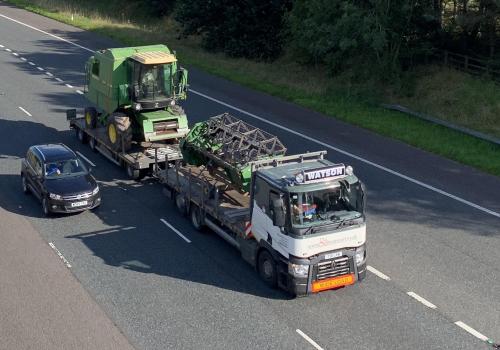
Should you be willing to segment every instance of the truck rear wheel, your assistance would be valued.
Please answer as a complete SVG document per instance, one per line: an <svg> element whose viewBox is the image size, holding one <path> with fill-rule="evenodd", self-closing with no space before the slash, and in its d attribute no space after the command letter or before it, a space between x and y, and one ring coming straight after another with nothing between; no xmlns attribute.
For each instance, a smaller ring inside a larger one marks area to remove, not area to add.
<svg viewBox="0 0 500 350"><path fill-rule="evenodd" d="M271 287L275 288L277 285L277 271L276 264L272 256L267 250L263 250L258 257L258 271L260 276L264 281L267 284Z"/></svg>
<svg viewBox="0 0 500 350"><path fill-rule="evenodd" d="M122 149L122 141L124 151L128 151L131 147L132 137L132 132L131 125L129 117L122 113L114 113L108 118L107 132L108 140L113 148L118 151Z"/></svg>
<svg viewBox="0 0 500 350"><path fill-rule="evenodd" d="M199 231L202 231L205 226L204 221L204 217L203 217L201 209L196 205L191 205L190 212L191 222L194 228Z"/></svg>
<svg viewBox="0 0 500 350"><path fill-rule="evenodd" d="M84 115L85 123L86 128L92 129L96 128L97 124L97 110L93 107L86 107L84 111Z"/></svg>

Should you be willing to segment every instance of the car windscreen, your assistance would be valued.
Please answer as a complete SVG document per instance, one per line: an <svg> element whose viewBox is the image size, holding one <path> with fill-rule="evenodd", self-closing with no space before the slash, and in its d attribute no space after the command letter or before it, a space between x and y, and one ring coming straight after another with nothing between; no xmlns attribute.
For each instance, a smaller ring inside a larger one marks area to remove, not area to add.
<svg viewBox="0 0 500 350"><path fill-rule="evenodd" d="M77 158L72 159L61 160L49 162L45 163L44 169L46 179L52 179L61 178L71 176L79 176L87 174L88 170L83 162Z"/></svg>

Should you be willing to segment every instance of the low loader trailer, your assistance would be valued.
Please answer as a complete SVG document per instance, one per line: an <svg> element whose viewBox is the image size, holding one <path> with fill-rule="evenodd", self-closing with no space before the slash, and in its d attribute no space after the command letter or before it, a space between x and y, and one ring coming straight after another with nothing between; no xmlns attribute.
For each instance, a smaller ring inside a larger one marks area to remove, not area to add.
<svg viewBox="0 0 500 350"><path fill-rule="evenodd" d="M365 201L363 185L354 174L352 167L333 163L324 158L326 151L313 152L295 155L285 155L286 149L277 138L226 113L194 125L190 132L180 144L184 159L175 162L158 172L158 177L179 210L189 216L194 227L199 230L209 228L241 252L242 258L255 267L260 276L269 286L281 288L296 296L309 294L350 285L366 277L366 227L364 211Z"/></svg>

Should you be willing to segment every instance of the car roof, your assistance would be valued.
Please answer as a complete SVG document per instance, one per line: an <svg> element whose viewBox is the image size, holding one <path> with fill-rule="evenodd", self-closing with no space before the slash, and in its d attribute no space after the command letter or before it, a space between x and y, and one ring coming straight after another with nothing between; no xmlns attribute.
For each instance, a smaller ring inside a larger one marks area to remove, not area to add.
<svg viewBox="0 0 500 350"><path fill-rule="evenodd" d="M67 146L63 144L44 144L32 146L32 148L36 149L41 156L44 162L49 162L61 160L65 160L69 159L76 158L76 154Z"/></svg>

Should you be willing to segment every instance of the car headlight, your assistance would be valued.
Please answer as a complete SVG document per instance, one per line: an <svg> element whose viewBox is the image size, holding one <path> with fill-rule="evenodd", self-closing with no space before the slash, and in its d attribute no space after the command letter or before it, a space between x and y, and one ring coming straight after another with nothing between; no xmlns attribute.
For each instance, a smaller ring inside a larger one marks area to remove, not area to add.
<svg viewBox="0 0 500 350"><path fill-rule="evenodd" d="M356 264L359 266L365 261L366 257L366 250L364 245L356 249L355 258Z"/></svg>
<svg viewBox="0 0 500 350"><path fill-rule="evenodd" d="M288 267L289 273L295 276L305 277L308 275L309 269L309 265L305 265L289 263Z"/></svg>
<svg viewBox="0 0 500 350"><path fill-rule="evenodd" d="M99 191L99 186L98 186L92 191L92 195L96 195Z"/></svg>
<svg viewBox="0 0 500 350"><path fill-rule="evenodd" d="M49 193L49 197L52 199L57 200L62 200L62 196L57 194L51 193Z"/></svg>

